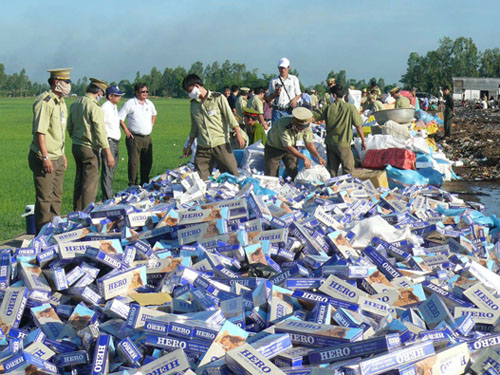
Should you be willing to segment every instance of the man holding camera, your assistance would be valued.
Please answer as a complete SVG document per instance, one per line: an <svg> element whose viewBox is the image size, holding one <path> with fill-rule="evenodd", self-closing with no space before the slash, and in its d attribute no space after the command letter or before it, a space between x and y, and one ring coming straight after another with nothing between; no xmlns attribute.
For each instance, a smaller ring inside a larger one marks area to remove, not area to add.
<svg viewBox="0 0 500 375"><path fill-rule="evenodd" d="M289 74L290 66L290 61L286 58L280 58L278 65L279 75L271 80L269 84L269 94L266 99L270 103L272 103L272 124L278 119L284 116L290 116L291 112L297 105L297 100L301 97L301 93L299 81L296 76Z"/></svg>

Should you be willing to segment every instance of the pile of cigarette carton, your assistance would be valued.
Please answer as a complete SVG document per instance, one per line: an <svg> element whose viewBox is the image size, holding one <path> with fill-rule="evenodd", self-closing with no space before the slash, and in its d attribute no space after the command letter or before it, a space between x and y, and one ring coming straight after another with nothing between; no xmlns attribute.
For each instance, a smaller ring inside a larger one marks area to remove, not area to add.
<svg viewBox="0 0 500 375"><path fill-rule="evenodd" d="M206 183L187 165L156 177L151 183L122 191L112 200L60 218L45 226L37 237L18 248L5 248L0 250L0 372L14 374L129 375L215 374L353 374L498 374L500 370L500 249L498 219L481 214L479 205L470 204L436 187L389 189L346 175L324 183L313 181L301 184L247 173L238 178L226 174L216 175Z"/></svg>

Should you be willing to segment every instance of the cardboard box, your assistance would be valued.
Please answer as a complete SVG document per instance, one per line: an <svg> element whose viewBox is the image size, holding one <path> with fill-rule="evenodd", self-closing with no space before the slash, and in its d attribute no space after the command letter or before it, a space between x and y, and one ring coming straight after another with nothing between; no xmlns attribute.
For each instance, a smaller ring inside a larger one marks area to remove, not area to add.
<svg viewBox="0 0 500 375"><path fill-rule="evenodd" d="M382 187L389 188L388 184L387 175L385 170L377 170L365 169L359 168L361 169L356 169L350 174L354 177L363 180L370 180L376 188Z"/></svg>

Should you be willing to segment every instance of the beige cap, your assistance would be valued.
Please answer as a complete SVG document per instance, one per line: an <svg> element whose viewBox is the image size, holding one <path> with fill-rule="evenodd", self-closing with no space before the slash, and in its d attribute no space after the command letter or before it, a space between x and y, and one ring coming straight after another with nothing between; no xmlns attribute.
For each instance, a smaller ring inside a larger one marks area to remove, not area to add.
<svg viewBox="0 0 500 375"><path fill-rule="evenodd" d="M93 84L98 87L102 89L105 94L106 90L108 87L109 86L108 83L102 80L95 78L90 78L90 83Z"/></svg>
<svg viewBox="0 0 500 375"><path fill-rule="evenodd" d="M396 93L400 91L400 88L398 86L394 87L394 88L390 90L390 94L392 94Z"/></svg>
<svg viewBox="0 0 500 375"><path fill-rule="evenodd" d="M51 69L47 70L50 74L50 78L64 80L70 80L70 73L72 69L73 68L61 68L57 69Z"/></svg>
<svg viewBox="0 0 500 375"><path fill-rule="evenodd" d="M334 84L336 82L335 78L330 78L326 80L327 84Z"/></svg>
<svg viewBox="0 0 500 375"><path fill-rule="evenodd" d="M241 94L246 94L250 92L250 88L246 87L241 87L239 91L240 91Z"/></svg>
<svg viewBox="0 0 500 375"><path fill-rule="evenodd" d="M292 114L292 115L298 124L305 126L309 126L311 119L313 116L312 112L308 109L303 107L297 107L293 109Z"/></svg>

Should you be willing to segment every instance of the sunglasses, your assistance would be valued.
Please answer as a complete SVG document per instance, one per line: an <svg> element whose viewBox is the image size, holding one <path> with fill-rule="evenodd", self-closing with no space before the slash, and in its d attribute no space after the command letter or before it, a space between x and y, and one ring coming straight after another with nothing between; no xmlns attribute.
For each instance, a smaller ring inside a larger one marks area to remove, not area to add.
<svg viewBox="0 0 500 375"><path fill-rule="evenodd" d="M142 93L147 93L150 91L146 90L143 90L138 92Z"/></svg>

